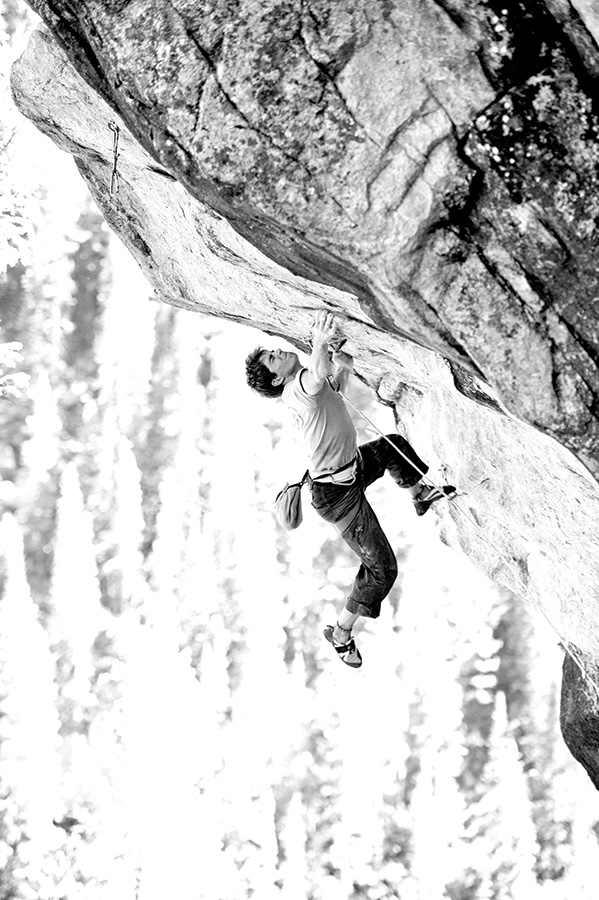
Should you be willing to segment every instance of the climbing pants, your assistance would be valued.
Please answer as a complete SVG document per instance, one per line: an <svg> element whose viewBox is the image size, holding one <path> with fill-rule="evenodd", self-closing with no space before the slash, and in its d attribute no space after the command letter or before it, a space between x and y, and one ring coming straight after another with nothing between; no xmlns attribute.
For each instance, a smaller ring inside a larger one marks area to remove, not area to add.
<svg viewBox="0 0 599 900"><path fill-rule="evenodd" d="M365 489L387 471L401 488L409 488L417 483L428 468L405 439L396 434L389 434L388 438L420 471L415 468L406 460L383 438L361 445L358 452L358 468L355 481L348 485L310 481L312 505L324 520L335 525L344 541L359 557L361 563L345 606L350 612L376 619L380 613L381 602L388 594L397 577L397 564L394 552L375 514L365 496Z"/></svg>

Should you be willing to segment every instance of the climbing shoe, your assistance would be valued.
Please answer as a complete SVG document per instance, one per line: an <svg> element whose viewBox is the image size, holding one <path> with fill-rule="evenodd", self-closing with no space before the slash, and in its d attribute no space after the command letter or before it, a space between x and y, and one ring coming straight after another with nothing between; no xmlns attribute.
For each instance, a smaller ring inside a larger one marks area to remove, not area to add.
<svg viewBox="0 0 599 900"><path fill-rule="evenodd" d="M445 485L440 488L430 485L423 485L422 489L416 498L412 501L417 515L422 516L427 512L431 505L439 500L455 496L456 492L455 486L451 485Z"/></svg>
<svg viewBox="0 0 599 900"><path fill-rule="evenodd" d="M348 666L352 668L359 668L362 664L362 658L360 653L352 636L346 643L339 643L333 639L333 634L334 630L333 626L327 626L323 633L326 640L331 643L342 661Z"/></svg>

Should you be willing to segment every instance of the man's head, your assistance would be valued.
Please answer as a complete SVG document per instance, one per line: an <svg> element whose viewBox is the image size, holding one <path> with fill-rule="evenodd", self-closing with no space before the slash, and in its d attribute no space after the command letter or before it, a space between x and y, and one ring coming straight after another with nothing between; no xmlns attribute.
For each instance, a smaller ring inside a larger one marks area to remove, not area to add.
<svg viewBox="0 0 599 900"><path fill-rule="evenodd" d="M269 351L259 346L246 357L246 379L249 386L264 396L276 398L282 394L285 384L293 378L301 366L297 353L280 350Z"/></svg>

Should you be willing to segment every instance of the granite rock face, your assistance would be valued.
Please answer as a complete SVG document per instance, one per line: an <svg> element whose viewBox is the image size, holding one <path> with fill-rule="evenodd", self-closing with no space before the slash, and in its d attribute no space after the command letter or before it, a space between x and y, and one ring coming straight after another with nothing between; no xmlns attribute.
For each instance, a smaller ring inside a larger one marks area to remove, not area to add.
<svg viewBox="0 0 599 900"><path fill-rule="evenodd" d="M97 201L166 301L251 324L305 348L313 310L325 307L338 314L363 379L393 408L412 441L468 493L441 513L445 541L460 548L493 578L540 607L571 652L599 660L598 545L599 492L591 473L599 474L599 282L596 269L599 221L599 122L594 104L599 73L596 14L588 0L537 0L533 3L450 0L333 2L329 0L210 0L33 0L53 35L38 31L13 74L13 91L21 109L73 156ZM119 128L119 194L109 193L114 160L112 122ZM590 682L582 680L575 709L592 704Z"/></svg>
<svg viewBox="0 0 599 900"><path fill-rule="evenodd" d="M595 788L599 791L599 695L595 686L599 683L599 667L595 659L582 659L583 664L582 675L579 664L566 654L563 665L560 710L560 722L563 737L571 753L586 770Z"/></svg>

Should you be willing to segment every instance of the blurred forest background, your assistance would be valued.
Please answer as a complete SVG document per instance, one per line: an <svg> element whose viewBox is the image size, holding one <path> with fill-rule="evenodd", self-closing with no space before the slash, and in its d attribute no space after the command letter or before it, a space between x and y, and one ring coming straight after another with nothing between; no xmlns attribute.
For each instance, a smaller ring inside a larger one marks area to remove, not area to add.
<svg viewBox="0 0 599 900"><path fill-rule="evenodd" d="M380 619L359 632L365 665L358 674L341 666L322 637L352 581L356 562L304 501L306 522L290 536L277 527L271 509L276 491L304 470L281 406L252 395L244 384L244 356L266 337L161 304L96 210L72 162L18 115L10 100L7 73L35 18L19 0L1 0L2 120L0 127L0 430L0 900L165 900L237 900L254 897L264 900L440 900L597 900L599 795L563 745L558 723L562 650L546 623L440 543L434 513L417 521L406 497L385 479L369 495L397 551L401 575ZM385 431L393 430L392 415L356 383L353 398Z"/></svg>

